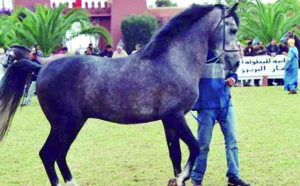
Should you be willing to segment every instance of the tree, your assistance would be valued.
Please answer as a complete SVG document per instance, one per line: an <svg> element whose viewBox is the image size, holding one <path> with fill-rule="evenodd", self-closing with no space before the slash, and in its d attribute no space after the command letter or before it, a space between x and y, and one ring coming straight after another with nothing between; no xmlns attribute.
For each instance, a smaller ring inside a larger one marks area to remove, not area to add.
<svg viewBox="0 0 300 186"><path fill-rule="evenodd" d="M157 7L177 7L177 3L172 2L172 0L156 0L155 4L156 4Z"/></svg>
<svg viewBox="0 0 300 186"><path fill-rule="evenodd" d="M282 36L286 34L287 31L295 29L297 25L299 25L300 16L299 11L299 2L296 0L279 0L272 4L264 4L259 0L255 0L255 2L248 2L240 5L243 11L239 11L240 20L241 24L238 36L240 40L247 38L252 38L257 37L266 44L270 42L273 39L280 40Z"/></svg>
<svg viewBox="0 0 300 186"><path fill-rule="evenodd" d="M11 16L4 15L0 16L0 23L1 21L0 29L1 35L0 39L2 43L6 46L17 44L25 46L30 47L36 44L40 45L41 51L45 54L51 54L54 49L58 46L62 44L62 41L66 39L66 35L67 31L71 28L74 23L80 23L81 27L79 31L73 33L68 39L71 39L78 36L82 34L98 34L102 35L106 43L111 44L111 37L108 31L102 27L98 26L91 26L89 19L88 14L85 10L79 9L75 9L71 10L65 15L63 15L63 12L66 7L66 3L56 8L49 8L43 5L35 5L35 12L23 7L15 10Z"/></svg>
<svg viewBox="0 0 300 186"><path fill-rule="evenodd" d="M149 42L150 39L155 32L158 28L158 24L156 18L148 14L137 15L130 15L123 19L121 24L121 28L127 52L130 53L135 49L135 44L139 44L144 45Z"/></svg>

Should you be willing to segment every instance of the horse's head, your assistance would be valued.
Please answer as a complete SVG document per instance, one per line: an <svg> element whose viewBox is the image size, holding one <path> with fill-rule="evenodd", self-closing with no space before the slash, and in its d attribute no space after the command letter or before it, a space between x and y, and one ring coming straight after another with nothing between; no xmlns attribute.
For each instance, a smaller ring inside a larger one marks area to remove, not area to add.
<svg viewBox="0 0 300 186"><path fill-rule="evenodd" d="M213 18L218 20L213 26L211 32L212 34L210 35L208 47L214 50L217 56L219 56L220 61L224 64L225 71L231 71L235 72L239 66L239 62L240 58L239 58L237 34L239 22L237 15L235 11L238 5L238 3L232 7L227 9L223 6L216 5L218 8L211 12Z"/></svg>
<svg viewBox="0 0 300 186"><path fill-rule="evenodd" d="M2 64L4 68L6 68L10 65L16 60L12 58L14 58L14 53L9 47L3 55L1 55L0 59L0 63Z"/></svg>
<svg viewBox="0 0 300 186"><path fill-rule="evenodd" d="M29 55L31 51L27 48L22 46L13 46L11 47L7 47L6 53L2 55L0 59L1 62L0 62L3 66L5 68L9 67L11 65L16 61L22 59L29 59Z"/></svg>
<svg viewBox="0 0 300 186"><path fill-rule="evenodd" d="M288 31L286 35L286 39L288 39L293 38L294 40L295 36L295 32L293 31Z"/></svg>

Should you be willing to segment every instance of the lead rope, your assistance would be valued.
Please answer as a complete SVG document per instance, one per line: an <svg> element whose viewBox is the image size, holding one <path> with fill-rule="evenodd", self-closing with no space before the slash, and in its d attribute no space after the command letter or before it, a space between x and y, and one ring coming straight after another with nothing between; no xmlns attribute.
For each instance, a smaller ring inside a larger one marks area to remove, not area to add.
<svg viewBox="0 0 300 186"><path fill-rule="evenodd" d="M204 62L206 63L212 61L216 59L220 59L218 58L226 52L224 51L222 52L213 58L206 61ZM215 53L214 49L213 52ZM214 63L216 63L215 61Z"/></svg>

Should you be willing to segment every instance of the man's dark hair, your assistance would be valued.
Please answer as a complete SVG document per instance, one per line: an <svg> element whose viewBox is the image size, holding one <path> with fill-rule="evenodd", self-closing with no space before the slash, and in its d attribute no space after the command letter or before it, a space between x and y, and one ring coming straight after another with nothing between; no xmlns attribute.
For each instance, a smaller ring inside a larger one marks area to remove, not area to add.
<svg viewBox="0 0 300 186"><path fill-rule="evenodd" d="M40 45L37 44L33 46L35 47L35 48Z"/></svg>
<svg viewBox="0 0 300 186"><path fill-rule="evenodd" d="M108 44L109 45L106 45L107 50L108 48L112 48L112 46Z"/></svg>
<svg viewBox="0 0 300 186"><path fill-rule="evenodd" d="M68 51L68 48L67 47L63 47L62 50L67 51Z"/></svg>
<svg viewBox="0 0 300 186"><path fill-rule="evenodd" d="M248 42L248 46L252 45L253 43L254 42L250 41Z"/></svg>

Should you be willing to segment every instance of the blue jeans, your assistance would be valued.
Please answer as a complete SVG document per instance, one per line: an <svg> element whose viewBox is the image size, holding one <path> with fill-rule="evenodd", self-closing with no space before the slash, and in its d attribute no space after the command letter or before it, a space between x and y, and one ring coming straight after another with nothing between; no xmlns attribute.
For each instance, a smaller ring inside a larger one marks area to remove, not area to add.
<svg viewBox="0 0 300 186"><path fill-rule="evenodd" d="M238 155L237 139L236 135L235 120L234 114L232 106L229 106L229 108L219 109L203 109L197 111L198 115L199 124L198 131L198 140L199 144L200 152L196 159L191 176L194 181L198 181L203 180L204 175L207 167L207 159L209 150L209 146L211 141L213 128L215 124L215 121L219 121L221 129L224 136L226 150L227 164L227 172L226 176L229 178L230 177L240 178L239 172Z"/></svg>
<svg viewBox="0 0 300 186"><path fill-rule="evenodd" d="M33 99L34 94L36 91L36 81L32 81L29 88L28 94L24 102L25 105L29 105L29 102L30 104L32 97Z"/></svg>

